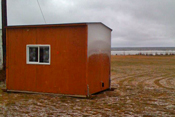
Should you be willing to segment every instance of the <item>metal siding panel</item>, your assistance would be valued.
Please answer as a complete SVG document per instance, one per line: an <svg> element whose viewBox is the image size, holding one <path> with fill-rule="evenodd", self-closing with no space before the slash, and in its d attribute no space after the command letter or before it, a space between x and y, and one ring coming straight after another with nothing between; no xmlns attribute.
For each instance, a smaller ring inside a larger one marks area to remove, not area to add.
<svg viewBox="0 0 175 117"><path fill-rule="evenodd" d="M9 61L8 58L9 60L9 47L8 49L9 45L8 42L9 44L9 36L8 35L9 33L6 33L6 86L8 90L9 86L9 74L8 76L9 72L9 67L8 69L9 65L9 63L8 65ZM6 31L7 32L7 28Z"/></svg>
<svg viewBox="0 0 175 117"><path fill-rule="evenodd" d="M28 43L33 44L35 44L36 40L35 35L35 30L33 29L27 30L29 29L9 29L8 32L8 44L9 44L7 48L8 50L8 60L7 58L8 64L8 90L21 90L26 91L35 90L35 83L36 73L36 69L35 65L33 66L27 65L26 62L26 46Z"/></svg>
<svg viewBox="0 0 175 117"><path fill-rule="evenodd" d="M9 60L8 58L9 65L8 69L9 71L7 90L26 91L36 92L55 93L75 95L87 95L86 75L86 71L87 49L87 25L79 25L81 26L61 27L54 27L40 28L8 29L8 39L9 43L8 50ZM38 65L26 64L26 44L49 44L51 47L51 65Z"/></svg>
<svg viewBox="0 0 175 117"><path fill-rule="evenodd" d="M88 81L90 92L91 94L96 93L109 88L110 72L110 64L111 46L111 30L105 27L104 25L100 24L88 24ZM102 82L104 82L104 87L102 87Z"/></svg>
<svg viewBox="0 0 175 117"><path fill-rule="evenodd" d="M44 28L38 28L37 31L37 43L40 44L50 44L51 48L51 65L38 65L37 68L37 91L41 92L56 93L67 94L76 95L74 94L82 95L86 95L86 88L85 84L86 72L86 35L85 26L77 26L75 27L66 27Z"/></svg>
<svg viewBox="0 0 175 117"><path fill-rule="evenodd" d="M24 77L24 81L23 79L24 83L23 82L24 87L23 90L26 91L32 91L30 90L36 91L36 76L37 72L36 69L36 65L32 65L26 64L26 45L31 44L36 44L36 28L26 28L24 29L23 30L23 41L19 44L23 45L22 48L23 51L22 51L25 56L23 56L22 60L20 61L22 61L24 66L22 70L20 71L24 71L23 75Z"/></svg>

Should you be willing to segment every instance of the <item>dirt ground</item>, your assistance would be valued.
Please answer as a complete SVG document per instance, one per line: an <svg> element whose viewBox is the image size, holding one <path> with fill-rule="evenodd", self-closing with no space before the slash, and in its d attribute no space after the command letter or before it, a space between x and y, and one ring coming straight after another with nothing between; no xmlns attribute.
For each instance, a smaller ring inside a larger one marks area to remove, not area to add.
<svg viewBox="0 0 175 117"><path fill-rule="evenodd" d="M91 116L98 117L105 116L103 117L118 116L149 117L153 117L157 116L162 117L175 117L175 56L112 56L111 62L111 66L112 88L117 88L113 91L107 91L97 95L94 99L84 99L60 96L31 94L9 93L3 92L0 89L0 117L3 116L7 117L16 116L39 116L43 117L62 116ZM0 82L0 88L4 88L6 83Z"/></svg>

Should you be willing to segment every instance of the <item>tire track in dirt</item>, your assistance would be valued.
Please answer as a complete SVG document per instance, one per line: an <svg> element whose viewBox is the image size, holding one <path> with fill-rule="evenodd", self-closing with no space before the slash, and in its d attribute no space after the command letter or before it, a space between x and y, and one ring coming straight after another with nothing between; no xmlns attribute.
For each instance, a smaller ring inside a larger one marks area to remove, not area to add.
<svg viewBox="0 0 175 117"><path fill-rule="evenodd" d="M168 78L166 81L166 83L172 87L175 87L175 78L173 75L172 77L174 77L174 78ZM172 85L173 81L171 81L169 80L174 79L174 85L173 83Z"/></svg>
<svg viewBox="0 0 175 117"><path fill-rule="evenodd" d="M150 78L146 79L138 83L138 87L142 89L144 89L144 86L146 85L144 85L146 81L153 80L153 78ZM156 79L155 77L154 79Z"/></svg>
<svg viewBox="0 0 175 117"><path fill-rule="evenodd" d="M163 74L163 75L150 78L140 81L142 82L137 81L138 76L140 79L142 75L143 76L144 76L150 72L146 72L143 74L136 75L134 74L131 75L133 76L129 75L124 78L124 77L115 77L111 80L114 81L117 79L121 79L122 78L122 80L120 80L118 84L119 84L120 87L122 87L126 81L126 84L130 85L132 81L138 82L137 85L139 87L143 89L144 88L144 84L147 84L145 82L150 80L154 80L149 84L154 83L156 86L164 88L171 90L174 90L174 88L171 88L163 86L160 82L161 80L168 79L164 77L168 75L167 74ZM131 77L128 77L129 76Z"/></svg>
<svg viewBox="0 0 175 117"><path fill-rule="evenodd" d="M124 76L120 77L114 76L116 77L112 77L112 81L117 79L121 79L126 78L129 76L135 76L135 72L134 74L128 74Z"/></svg>
<svg viewBox="0 0 175 117"><path fill-rule="evenodd" d="M145 79L140 82L139 82L137 84L138 87L140 87L142 90L145 86L144 84L146 84L145 82L149 81L149 80L153 80L152 82L148 83L149 86L151 84L154 83L156 86L160 87L161 86L162 87L163 85L160 82L159 83L156 82L155 84L155 80L157 81L158 80L159 81L159 79L162 79L160 81L166 79L165 77L169 74L166 73L166 74L162 74L161 76L157 76L155 77L155 76L150 76L149 78ZM131 84L132 82L134 82L134 81L136 82L141 79L135 79L135 80L128 81L128 84ZM173 88L169 88L169 89L173 89ZM158 73L158 74L161 74L161 73ZM135 80L137 80L137 81L135 81ZM171 79L171 78L168 78ZM143 77L143 78L145 78ZM152 77L150 78L150 77ZM157 84L159 84L157 85ZM140 76L141 76L141 75ZM135 83L136 84L136 83ZM168 87L167 88L168 88Z"/></svg>
<svg viewBox="0 0 175 117"><path fill-rule="evenodd" d="M122 77L115 77L111 78L112 80L110 81L114 81L120 79L127 78L129 76L124 76Z"/></svg>
<svg viewBox="0 0 175 117"><path fill-rule="evenodd" d="M118 88L119 84L118 82L121 82L119 81L124 80L128 78L128 76L124 76L126 77L115 77L115 78L111 80L112 85L116 85L116 83Z"/></svg>
<svg viewBox="0 0 175 117"><path fill-rule="evenodd" d="M143 85L147 83L144 83L150 80L154 80L150 83L148 84L150 84L156 80L157 79L164 78L162 77L168 74L164 74L159 76L154 77L152 76L146 79L141 81L141 82L138 83L138 88L139 86L142 90L143 89L145 85ZM155 84L155 83L154 82L154 84Z"/></svg>
<svg viewBox="0 0 175 117"><path fill-rule="evenodd" d="M121 82L119 81L124 80L128 78L128 76L133 77L135 77L136 74L135 73L133 74L124 75L123 77L119 77L115 76L114 78L114 76L110 79L112 79L111 82L113 84L118 84L118 82Z"/></svg>
<svg viewBox="0 0 175 117"><path fill-rule="evenodd" d="M163 88L170 90L175 90L175 88L170 88L165 86L160 83L161 80L167 79L169 78L160 78L162 79L158 79L154 81L155 84L160 87Z"/></svg>
<svg viewBox="0 0 175 117"><path fill-rule="evenodd" d="M118 83L120 87L122 87L124 83L125 82L129 80L137 79L137 77L146 75L148 73L143 73L145 74L141 74L130 77L124 79L120 81L118 82L120 83Z"/></svg>
<svg viewBox="0 0 175 117"><path fill-rule="evenodd" d="M132 79L128 80L127 84L133 84L138 86L138 82L139 84L140 80L145 79L145 73L144 75L142 74L141 74L137 76L138 77L134 79L136 80L130 80ZM146 74L147 74L147 73L146 72Z"/></svg>

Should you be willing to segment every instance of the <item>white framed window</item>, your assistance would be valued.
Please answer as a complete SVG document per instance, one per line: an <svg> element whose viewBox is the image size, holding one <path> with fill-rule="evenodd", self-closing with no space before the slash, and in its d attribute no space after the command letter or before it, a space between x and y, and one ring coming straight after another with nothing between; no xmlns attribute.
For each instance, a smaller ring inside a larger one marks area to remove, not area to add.
<svg viewBox="0 0 175 117"><path fill-rule="evenodd" d="M50 45L27 45L26 48L27 64L37 64L46 65L50 65L50 54L51 50Z"/></svg>

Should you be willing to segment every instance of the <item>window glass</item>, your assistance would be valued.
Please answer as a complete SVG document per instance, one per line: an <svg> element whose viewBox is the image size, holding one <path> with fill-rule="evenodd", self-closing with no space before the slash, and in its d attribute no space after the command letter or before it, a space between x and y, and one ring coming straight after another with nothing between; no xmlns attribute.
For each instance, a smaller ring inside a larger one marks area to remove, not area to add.
<svg viewBox="0 0 175 117"><path fill-rule="evenodd" d="M29 47L29 62L38 62L38 47Z"/></svg>
<svg viewBox="0 0 175 117"><path fill-rule="evenodd" d="M40 47L40 61L39 62L45 63L49 63L49 47L48 47L42 46L44 47Z"/></svg>
<svg viewBox="0 0 175 117"><path fill-rule="evenodd" d="M27 45L27 55L26 53L27 57L27 64L37 64L50 65L50 45L39 45L35 44L37 45Z"/></svg>

